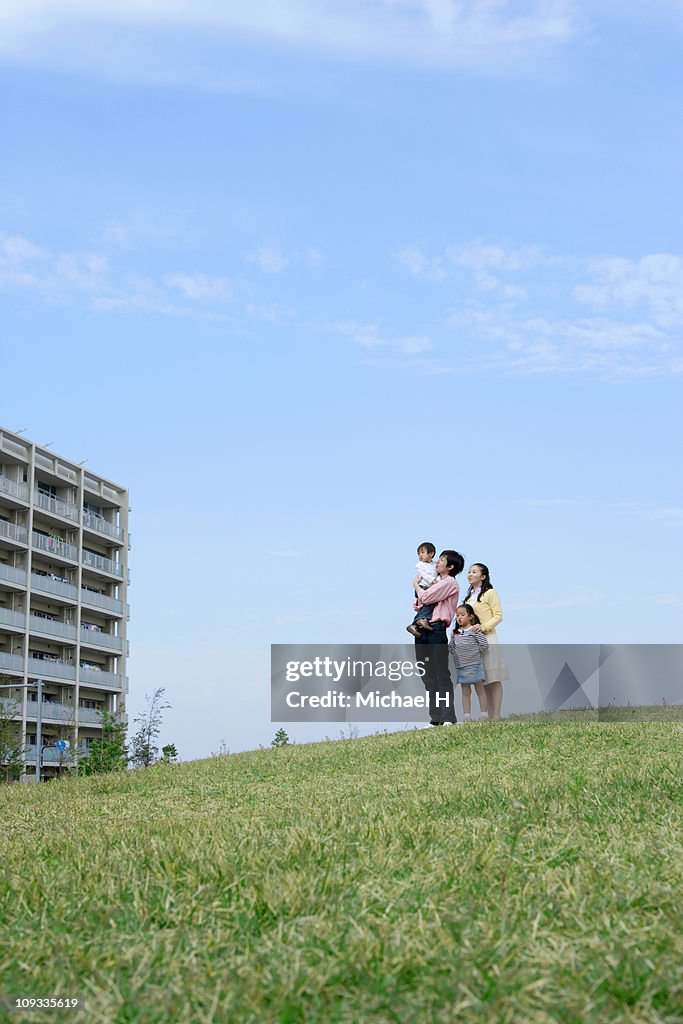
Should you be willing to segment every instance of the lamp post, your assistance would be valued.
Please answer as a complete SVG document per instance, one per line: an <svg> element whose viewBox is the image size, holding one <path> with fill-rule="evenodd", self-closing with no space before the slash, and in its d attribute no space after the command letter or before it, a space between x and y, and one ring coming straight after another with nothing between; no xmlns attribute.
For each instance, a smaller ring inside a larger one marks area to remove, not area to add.
<svg viewBox="0 0 683 1024"><path fill-rule="evenodd" d="M36 683L38 707L37 711L36 734L36 782L39 783L41 778L42 744L42 697L43 679L38 679Z"/></svg>

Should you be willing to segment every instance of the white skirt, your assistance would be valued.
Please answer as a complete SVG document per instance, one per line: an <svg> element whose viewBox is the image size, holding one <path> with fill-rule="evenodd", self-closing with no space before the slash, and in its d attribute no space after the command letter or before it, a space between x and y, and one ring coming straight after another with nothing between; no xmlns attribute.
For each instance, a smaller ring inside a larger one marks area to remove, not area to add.
<svg viewBox="0 0 683 1024"><path fill-rule="evenodd" d="M509 676L508 670L502 655L500 647L495 631L494 632L485 634L488 641L488 648L483 654L483 661L485 673L485 683L488 684L494 682L508 680Z"/></svg>

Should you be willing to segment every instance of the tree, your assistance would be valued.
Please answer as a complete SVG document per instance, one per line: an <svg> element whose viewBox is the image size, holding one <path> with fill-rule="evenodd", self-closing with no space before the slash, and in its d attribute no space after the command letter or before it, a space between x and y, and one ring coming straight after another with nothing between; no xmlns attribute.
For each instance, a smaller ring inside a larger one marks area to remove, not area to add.
<svg viewBox="0 0 683 1024"><path fill-rule="evenodd" d="M179 758L176 746L172 743L168 743L161 748L162 752L161 763L168 764L176 764Z"/></svg>
<svg viewBox="0 0 683 1024"><path fill-rule="evenodd" d="M277 731L271 743L271 747L276 748L285 746L291 744L288 735L284 729L280 727Z"/></svg>
<svg viewBox="0 0 683 1024"><path fill-rule="evenodd" d="M130 750L130 762L135 767L147 767L157 762L158 753L158 738L161 728L162 712L172 706L163 700L165 689L160 687L155 690L152 696L144 695L148 706L146 711L137 716L134 720L134 724L139 724L139 729L132 738Z"/></svg>
<svg viewBox="0 0 683 1024"><path fill-rule="evenodd" d="M123 707L119 711L112 713L105 709L100 710L102 730L102 736L91 743L88 756L81 759L79 767L82 773L86 775L91 775L116 771L124 769L128 762L128 751L126 743L126 726Z"/></svg>
<svg viewBox="0 0 683 1024"><path fill-rule="evenodd" d="M21 727L18 720L19 714L19 705L15 699L2 697L3 691L0 691L0 780L7 782L16 780L21 773L22 767L21 759L23 750L21 739ZM2 682L8 681L2 678Z"/></svg>

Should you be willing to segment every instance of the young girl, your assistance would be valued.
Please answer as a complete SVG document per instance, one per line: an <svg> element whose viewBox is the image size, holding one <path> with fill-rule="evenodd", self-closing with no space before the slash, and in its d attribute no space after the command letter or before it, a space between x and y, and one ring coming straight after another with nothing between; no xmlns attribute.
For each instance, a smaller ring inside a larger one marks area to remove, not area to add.
<svg viewBox="0 0 683 1024"><path fill-rule="evenodd" d="M465 603L457 607L455 615L456 625L449 644L449 650L456 668L456 681L462 688L463 722L471 722L471 685L481 683L486 679L482 655L488 649L488 642L483 632L472 629L480 621L470 605Z"/></svg>
<svg viewBox="0 0 683 1024"><path fill-rule="evenodd" d="M476 687L482 709L482 716L496 720L500 718L502 699L502 681L510 678L500 650L496 634L496 627L502 620L503 616L499 597L491 582L488 567L482 563L474 563L468 572L469 589L464 600L471 605L480 622L473 626L473 631L482 631L488 640L488 648L484 655L485 683ZM485 707L489 716L484 715Z"/></svg>

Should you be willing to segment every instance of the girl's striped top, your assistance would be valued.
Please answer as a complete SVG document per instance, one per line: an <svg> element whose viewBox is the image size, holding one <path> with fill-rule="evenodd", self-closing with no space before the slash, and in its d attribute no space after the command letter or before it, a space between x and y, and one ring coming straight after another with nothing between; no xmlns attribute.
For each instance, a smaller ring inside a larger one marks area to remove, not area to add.
<svg viewBox="0 0 683 1024"><path fill-rule="evenodd" d="M473 632L469 626L466 630L454 634L449 643L449 650L453 658L456 668L462 668L472 665L479 665L482 661L482 655L488 648L488 640L482 632Z"/></svg>

